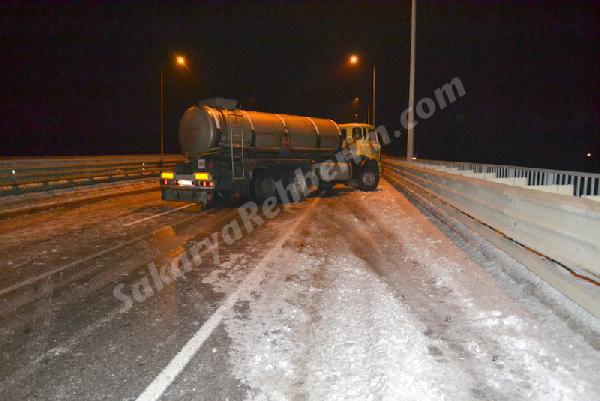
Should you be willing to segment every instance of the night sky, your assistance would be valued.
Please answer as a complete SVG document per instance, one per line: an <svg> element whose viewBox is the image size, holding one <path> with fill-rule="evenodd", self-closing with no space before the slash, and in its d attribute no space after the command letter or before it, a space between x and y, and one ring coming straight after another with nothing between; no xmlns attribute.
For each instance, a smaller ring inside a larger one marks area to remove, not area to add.
<svg viewBox="0 0 600 401"><path fill-rule="evenodd" d="M139 2L125 5L7 4L0 5L0 26L2 111L0 115L0 156L159 153L159 92L161 62L165 67L167 153L178 153L177 128L181 112L199 99L220 96L238 99L244 108L272 112L327 117L340 122L353 121L355 112L364 121L370 99L370 74L373 63L377 68L377 123L402 131L401 139L386 148L389 153L404 154L406 131L401 129L400 115L407 106L410 39L410 1L389 2L257 3L243 6L233 2L171 3ZM433 97L434 90L458 76L463 82L467 95L417 125L415 151L420 158L474 161L600 172L600 139L597 2L559 2L417 1L416 98ZM188 70L174 69L173 57L180 52L189 58ZM362 58L359 68L349 68L346 57L355 52ZM351 102L355 96L360 98L358 108Z"/></svg>

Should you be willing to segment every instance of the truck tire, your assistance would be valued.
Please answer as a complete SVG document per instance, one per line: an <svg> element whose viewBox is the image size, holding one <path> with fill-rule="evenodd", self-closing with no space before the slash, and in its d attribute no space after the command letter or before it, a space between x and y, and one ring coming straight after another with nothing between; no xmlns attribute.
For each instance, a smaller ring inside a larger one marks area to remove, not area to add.
<svg viewBox="0 0 600 401"><path fill-rule="evenodd" d="M217 191L213 191L212 196L208 203L206 204L204 208L206 209L210 209L215 208L225 203L225 201L229 199L231 196L231 194L227 192Z"/></svg>
<svg viewBox="0 0 600 401"><path fill-rule="evenodd" d="M286 189L288 197L287 201L292 202L302 202L305 198L305 193L307 185L306 180L304 174L296 174L296 169L291 168L285 171L283 175L283 184ZM286 202L286 199L281 199L282 202ZM287 191L289 187L292 191Z"/></svg>
<svg viewBox="0 0 600 401"><path fill-rule="evenodd" d="M253 181L252 190L255 199L260 203L261 203L268 198L276 195L276 185L275 187L276 180L273 174L268 170L263 170L258 173L256 177Z"/></svg>
<svg viewBox="0 0 600 401"><path fill-rule="evenodd" d="M216 207L219 202L219 197L215 195L217 194L214 192L210 192L208 195L208 199L207 203L202 205L202 210L206 210L211 209Z"/></svg>
<svg viewBox="0 0 600 401"><path fill-rule="evenodd" d="M380 179L378 170L377 166L372 163L367 163L361 167L359 174L358 180L358 184L359 188L363 191L374 191L377 187Z"/></svg>
<svg viewBox="0 0 600 401"><path fill-rule="evenodd" d="M329 194L333 192L334 184L334 182L330 181L326 181L322 179L320 179L319 184L319 190L325 194Z"/></svg>

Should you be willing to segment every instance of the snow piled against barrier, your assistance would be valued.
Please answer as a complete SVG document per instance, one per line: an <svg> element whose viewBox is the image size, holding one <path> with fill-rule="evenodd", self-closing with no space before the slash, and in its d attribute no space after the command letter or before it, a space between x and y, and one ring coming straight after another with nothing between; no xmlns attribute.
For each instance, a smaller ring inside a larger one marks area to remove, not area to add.
<svg viewBox="0 0 600 401"><path fill-rule="evenodd" d="M470 378L462 373L458 367L448 363L438 363L428 350L428 340L406 309L379 278L364 266L364 262L352 255L334 258L325 262L325 258L306 255L287 250L282 258L285 262L268 271L261 285L260 293L252 293L245 298L247 308L240 308L225 320L225 326L232 343L230 347L231 364L236 378L250 387L248 399L260 400L446 400L450 393L455 400L472 398L463 390L470 388Z"/></svg>

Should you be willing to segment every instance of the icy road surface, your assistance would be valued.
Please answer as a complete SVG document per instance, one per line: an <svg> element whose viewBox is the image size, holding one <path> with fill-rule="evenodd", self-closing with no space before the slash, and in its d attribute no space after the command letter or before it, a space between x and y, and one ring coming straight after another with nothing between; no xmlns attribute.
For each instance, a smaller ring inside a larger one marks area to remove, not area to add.
<svg viewBox="0 0 600 401"><path fill-rule="evenodd" d="M0 400L445 400L600 400L600 323L529 274L523 267L476 236L467 239L453 234L450 229L432 221L390 184L383 181L378 192L366 193L340 190L333 197L313 197L282 212L272 220L265 216L248 231L235 206L201 212L194 206L161 202L156 192L122 196L87 205L55 210L0 221ZM179 270L179 276L156 285L161 268L179 260L200 244L200 259L193 262L191 271Z"/></svg>

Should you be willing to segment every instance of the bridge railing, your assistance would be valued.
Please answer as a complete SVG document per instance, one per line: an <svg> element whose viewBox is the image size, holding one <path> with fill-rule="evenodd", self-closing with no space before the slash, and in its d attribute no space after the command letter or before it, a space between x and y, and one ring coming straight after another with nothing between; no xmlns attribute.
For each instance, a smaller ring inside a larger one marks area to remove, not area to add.
<svg viewBox="0 0 600 401"><path fill-rule="evenodd" d="M591 197L600 195L600 174L526 167L507 165L500 165L465 162L441 161L420 159L412 161L417 165L432 166L448 169L448 172L472 176L485 179L518 179L516 180L500 180L499 182L511 183L518 186L537 186L540 188L532 188L552 192L552 189L556 189L562 194L569 194L580 197Z"/></svg>
<svg viewBox="0 0 600 401"><path fill-rule="evenodd" d="M32 158L0 158L0 196L20 194L30 192L42 191L126 180L157 177L162 169L171 167L176 163L184 160L181 155L127 155L123 156L46 157Z"/></svg>

